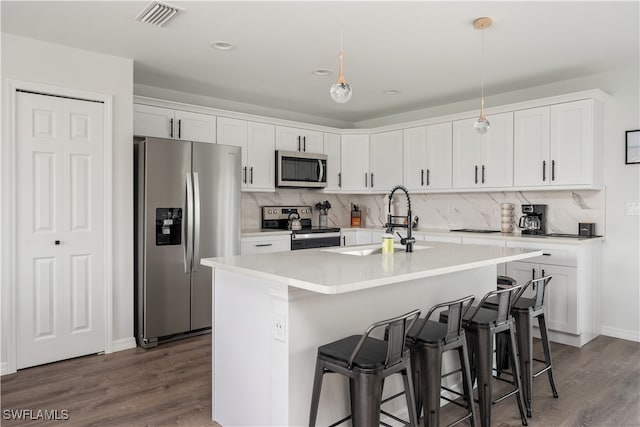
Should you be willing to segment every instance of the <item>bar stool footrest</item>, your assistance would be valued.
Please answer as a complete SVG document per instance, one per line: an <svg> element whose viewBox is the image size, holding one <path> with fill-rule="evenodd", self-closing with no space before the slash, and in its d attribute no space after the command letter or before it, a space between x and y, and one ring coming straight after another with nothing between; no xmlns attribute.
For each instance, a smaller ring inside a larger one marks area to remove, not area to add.
<svg viewBox="0 0 640 427"><path fill-rule="evenodd" d="M520 390L516 389L503 395L492 401L493 404L495 404L500 402L516 394Z"/></svg>
<svg viewBox="0 0 640 427"><path fill-rule="evenodd" d="M352 417L352 415L348 415L348 416L340 420L335 423L328 426L329 427L335 427L351 419Z"/></svg>

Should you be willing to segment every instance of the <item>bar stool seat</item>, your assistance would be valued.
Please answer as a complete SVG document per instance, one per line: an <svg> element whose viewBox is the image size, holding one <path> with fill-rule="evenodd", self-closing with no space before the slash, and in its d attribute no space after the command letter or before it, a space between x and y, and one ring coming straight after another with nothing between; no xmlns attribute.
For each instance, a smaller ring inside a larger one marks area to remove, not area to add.
<svg viewBox="0 0 640 427"><path fill-rule="evenodd" d="M440 400L441 398L467 409L467 414L449 425L454 425L469 418L471 426L475 426L475 409L473 397L470 364L465 332L462 328L462 316L468 310L475 298L470 296L461 299L436 305L430 309L426 317L415 323L408 333L407 344L411 352L411 361L413 372L414 388L416 396L416 409L418 416L424 407L423 427L437 427L439 423ZM456 371L442 374L442 364L443 354L450 350L457 350L461 368L457 370L462 373L463 394L441 385L442 377L458 372ZM433 313L440 308L447 308L448 319L447 324L429 320ZM465 399L465 405L441 395L441 388L446 390Z"/></svg>
<svg viewBox="0 0 640 427"><path fill-rule="evenodd" d="M552 276L547 276L531 280L525 284L519 292L513 305L511 311L515 324L517 339L518 357L523 388L523 393L528 417L532 417L532 380L546 371L554 399L559 397L554 381L551 358L550 345L544 312L544 297L546 289L550 282ZM534 319L538 320L544 356L544 360L533 358L533 341L532 328ZM496 310L498 305L494 298L489 298L485 303L485 307ZM537 372L533 372L533 361L543 363L544 367ZM530 298L522 296L530 286L534 291L534 297Z"/></svg>
<svg viewBox="0 0 640 427"><path fill-rule="evenodd" d="M379 426L381 412L403 423L407 422L381 410L382 394L385 378L393 374L399 373L403 375L404 391L392 397L397 397L404 394L406 398L409 417L409 425L417 427L418 423L416 413L410 357L410 353L406 346L406 334L419 316L421 310L414 310L403 315L390 319L374 323L361 335L353 335L318 347L309 419L309 426L315 426L324 374L329 373L341 374L349 378L351 403L351 414L331 425L335 426L351 419L353 427L368 427ZM370 337L373 331L385 327L385 340Z"/></svg>

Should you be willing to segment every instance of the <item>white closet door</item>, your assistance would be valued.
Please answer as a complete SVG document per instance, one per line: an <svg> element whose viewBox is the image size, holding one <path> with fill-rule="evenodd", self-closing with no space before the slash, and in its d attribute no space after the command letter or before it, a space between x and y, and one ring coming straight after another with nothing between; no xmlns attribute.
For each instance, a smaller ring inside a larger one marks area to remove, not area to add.
<svg viewBox="0 0 640 427"><path fill-rule="evenodd" d="M17 369L97 352L104 351L105 341L104 302L104 161L103 104L57 97L18 92L16 113L17 185Z"/></svg>

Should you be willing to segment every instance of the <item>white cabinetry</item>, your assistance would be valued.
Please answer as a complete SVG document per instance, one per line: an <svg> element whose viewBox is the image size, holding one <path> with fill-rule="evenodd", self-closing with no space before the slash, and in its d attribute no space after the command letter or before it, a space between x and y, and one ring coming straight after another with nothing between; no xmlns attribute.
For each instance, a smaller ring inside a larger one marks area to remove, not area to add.
<svg viewBox="0 0 640 427"><path fill-rule="evenodd" d="M341 166L342 190L346 192L361 193L370 191L369 170L369 134L354 134L352 135L343 135L341 146Z"/></svg>
<svg viewBox="0 0 640 427"><path fill-rule="evenodd" d="M450 189L452 185L452 122L447 122L433 125L404 129L403 134L404 178L404 185L411 190L433 190Z"/></svg>
<svg viewBox="0 0 640 427"><path fill-rule="evenodd" d="M299 151L314 153L323 153L323 132L288 127L284 126L276 126L276 150Z"/></svg>
<svg viewBox="0 0 640 427"><path fill-rule="evenodd" d="M341 246L352 246L357 244L357 235L358 231L341 231Z"/></svg>
<svg viewBox="0 0 640 427"><path fill-rule="evenodd" d="M291 239L290 235L279 235L275 236L267 236L245 237L241 238L241 255L257 254L287 251L291 250Z"/></svg>
<svg viewBox="0 0 640 427"><path fill-rule="evenodd" d="M476 118L453 121L453 188L492 188L511 187L513 183L513 112L488 116L492 126L486 134L478 134L473 127Z"/></svg>
<svg viewBox="0 0 640 427"><path fill-rule="evenodd" d="M369 181L371 190L390 191L394 186L402 184L403 174L403 132L399 130L389 132L377 133L370 135L370 179Z"/></svg>
<svg viewBox="0 0 640 427"><path fill-rule="evenodd" d="M517 242L508 241L507 246L543 250L543 256L507 264L507 275L517 280L518 284L524 284L529 280L547 275L552 276L545 295L545 315L552 340L574 346L582 346L600 334L600 301L602 272L601 267L601 242L595 242L576 246L556 244Z"/></svg>
<svg viewBox="0 0 640 427"><path fill-rule="evenodd" d="M134 104L134 135L141 136L179 139L192 141L216 143L216 116L212 115L191 112L139 104Z"/></svg>
<svg viewBox="0 0 640 427"><path fill-rule="evenodd" d="M341 139L340 135L331 133L324 133L324 154L327 155L327 165L326 169L327 185L324 189L327 192L332 192L339 191L341 186Z"/></svg>
<svg viewBox="0 0 640 427"><path fill-rule="evenodd" d="M547 186L598 185L600 180L596 166L599 162L599 155L596 151L594 138L598 137L601 119L601 104L593 100L576 101L518 111L514 115L515 126L514 153L514 185L518 187Z"/></svg>
<svg viewBox="0 0 640 427"><path fill-rule="evenodd" d="M242 174L240 178L242 183L242 189L248 191L273 191L275 187L275 146L274 125L253 122L223 117L219 117L218 122L217 139L220 144L234 145L242 147Z"/></svg>

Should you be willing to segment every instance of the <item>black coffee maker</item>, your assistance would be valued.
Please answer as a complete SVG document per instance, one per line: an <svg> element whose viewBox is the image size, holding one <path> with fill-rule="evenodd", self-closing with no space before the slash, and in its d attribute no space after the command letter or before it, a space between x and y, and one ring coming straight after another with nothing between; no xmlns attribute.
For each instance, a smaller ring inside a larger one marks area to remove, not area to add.
<svg viewBox="0 0 640 427"><path fill-rule="evenodd" d="M518 225L522 232L523 235L542 235L546 233L545 221L546 219L546 205L536 204L522 204L522 211L523 215L520 217Z"/></svg>

